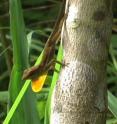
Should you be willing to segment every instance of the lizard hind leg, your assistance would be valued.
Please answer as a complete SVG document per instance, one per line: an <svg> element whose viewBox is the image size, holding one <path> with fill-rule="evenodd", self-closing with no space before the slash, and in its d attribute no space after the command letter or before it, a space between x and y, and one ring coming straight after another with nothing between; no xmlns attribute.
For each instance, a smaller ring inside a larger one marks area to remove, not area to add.
<svg viewBox="0 0 117 124"><path fill-rule="evenodd" d="M48 64L53 65L57 64L56 63L62 66L63 67L67 66L68 64L69 63L66 64L65 62L61 62L55 59L53 59L47 64L50 65Z"/></svg>
<svg viewBox="0 0 117 124"><path fill-rule="evenodd" d="M52 59L46 66L46 70L49 70L47 71L53 70L57 72L57 73L61 72L59 71L55 68L55 65L56 63L62 66L63 68L69 64L67 63L66 65L65 62L61 62L55 59Z"/></svg>
<svg viewBox="0 0 117 124"><path fill-rule="evenodd" d="M66 61L61 62L57 60L55 60L55 64L56 63L60 64L63 68L66 66L68 66L69 63L64 62Z"/></svg>

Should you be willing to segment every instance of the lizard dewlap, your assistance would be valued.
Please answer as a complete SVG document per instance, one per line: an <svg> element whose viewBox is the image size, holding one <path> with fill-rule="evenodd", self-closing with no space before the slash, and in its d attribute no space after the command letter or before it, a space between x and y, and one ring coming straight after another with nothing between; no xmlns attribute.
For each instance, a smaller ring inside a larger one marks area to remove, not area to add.
<svg viewBox="0 0 117 124"><path fill-rule="evenodd" d="M39 76L37 80L32 80L32 89L34 92L38 92L41 91L42 88L44 84L45 80L47 76L47 74L44 75L40 76Z"/></svg>

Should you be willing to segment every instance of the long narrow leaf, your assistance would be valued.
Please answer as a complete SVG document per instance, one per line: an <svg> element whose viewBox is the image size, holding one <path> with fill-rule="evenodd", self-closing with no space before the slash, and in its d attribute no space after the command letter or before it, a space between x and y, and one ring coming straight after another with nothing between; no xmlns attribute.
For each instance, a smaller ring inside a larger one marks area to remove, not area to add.
<svg viewBox="0 0 117 124"><path fill-rule="evenodd" d="M117 119L117 98L113 95L112 94L109 90L108 92L108 107L109 109L113 114Z"/></svg>
<svg viewBox="0 0 117 124"><path fill-rule="evenodd" d="M5 119L3 124L8 124L14 113L17 108L23 97L23 96L27 90L27 88L28 88L30 84L30 80L29 80L25 81L25 82L23 86L16 99L9 112L6 118L7 119ZM40 56L38 58L35 65L39 64L40 63L42 58L43 52L42 52ZM39 124L39 122L37 123Z"/></svg>
<svg viewBox="0 0 117 124"><path fill-rule="evenodd" d="M25 95L22 93L18 96L22 95L21 94L24 95L23 100L19 102L19 96L18 99L17 97L24 83L21 78L22 76L23 71L28 65L28 45L26 36L24 23L21 6L20 0L10 0L10 28L12 40L13 48L13 61L14 63L10 80L9 91L9 101L8 108L10 109L13 104L15 100L17 98L16 102L15 103L5 120L5 124L9 123L12 124L30 124L28 123L35 124L39 124L39 120L37 111L36 106L36 98L34 94L32 92L29 86L26 93L25 94ZM18 108L16 106L19 104ZM27 85L30 83L26 84ZM17 108L17 110L15 109ZM14 112L14 116L13 114Z"/></svg>
<svg viewBox="0 0 117 124"><path fill-rule="evenodd" d="M55 71L53 75L53 77L50 90L47 101L46 105L45 116L44 124L49 124L50 123L51 109L51 97L55 86L59 76L59 75L60 74ZM61 44L59 47L57 58L58 61L62 62L63 54L63 49ZM61 68L60 64L56 64L55 67L59 72Z"/></svg>

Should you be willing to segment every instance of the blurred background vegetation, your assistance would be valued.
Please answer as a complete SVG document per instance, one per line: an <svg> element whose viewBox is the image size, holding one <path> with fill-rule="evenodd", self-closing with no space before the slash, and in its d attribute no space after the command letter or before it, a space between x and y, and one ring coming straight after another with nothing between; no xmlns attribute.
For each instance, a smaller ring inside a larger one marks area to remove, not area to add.
<svg viewBox="0 0 117 124"><path fill-rule="evenodd" d="M23 14L25 23L27 37L30 45L30 49L29 62L31 67L35 62L37 58L43 50L45 42L46 42L49 36L56 21L57 16L62 3L62 0L21 0L23 10ZM7 110L8 91L8 87L11 73L11 70L13 66L13 50L10 32L10 26L9 11L9 1L7 0L0 0L0 123L2 123L6 116ZM117 109L117 80L117 0L114 0L113 5L113 29L112 34L111 43L109 51L109 57L107 71L107 85L109 90L115 97L112 96L113 99L114 100L108 103L114 106L113 110L109 111L108 110L107 123L110 124L117 124L117 119L114 117L117 117L117 111L113 111ZM45 88L42 92L37 95L37 101L39 101L38 108L39 111L41 111L39 115L42 124L43 124L44 118L44 111L49 89L50 84L49 83L45 84ZM51 80L51 73L47 80Z"/></svg>

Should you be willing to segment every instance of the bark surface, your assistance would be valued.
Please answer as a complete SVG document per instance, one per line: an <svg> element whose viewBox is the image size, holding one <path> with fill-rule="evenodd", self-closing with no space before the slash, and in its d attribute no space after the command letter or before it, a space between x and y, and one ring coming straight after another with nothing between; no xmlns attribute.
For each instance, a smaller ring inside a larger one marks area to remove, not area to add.
<svg viewBox="0 0 117 124"><path fill-rule="evenodd" d="M112 12L111 8L112 2L111 0L70 0L68 8L68 16L64 25L63 39L64 55L64 61L69 64L63 68L56 86L52 97L51 112L51 124L106 124L107 99L106 76L106 70L109 44L111 35L112 19Z"/></svg>

